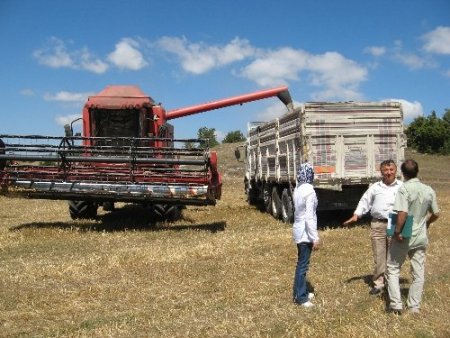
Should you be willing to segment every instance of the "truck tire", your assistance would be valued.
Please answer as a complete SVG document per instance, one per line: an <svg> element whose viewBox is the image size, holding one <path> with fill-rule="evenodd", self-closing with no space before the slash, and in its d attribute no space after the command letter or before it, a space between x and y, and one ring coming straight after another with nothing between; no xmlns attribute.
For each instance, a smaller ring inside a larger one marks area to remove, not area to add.
<svg viewBox="0 0 450 338"><path fill-rule="evenodd" d="M247 188L246 194L247 196L247 201L249 205L253 205L257 203L258 199L257 192L259 192L255 189L250 187L251 188Z"/></svg>
<svg viewBox="0 0 450 338"><path fill-rule="evenodd" d="M278 193L278 190L276 186L274 186L272 190L272 194L271 196L272 204L271 202L272 208L272 215L275 219L279 219L281 216L281 212L282 206L281 199Z"/></svg>
<svg viewBox="0 0 450 338"><path fill-rule="evenodd" d="M282 201L282 206L281 217L284 223L289 223L287 224L293 223L294 217L294 210L292 197L289 191L290 190L286 188L284 189L283 190L281 199Z"/></svg>
<svg viewBox="0 0 450 338"><path fill-rule="evenodd" d="M92 219L96 218L98 205L96 203L88 201L70 201L68 202L69 206L69 212L72 219Z"/></svg>
<svg viewBox="0 0 450 338"><path fill-rule="evenodd" d="M264 209L267 213L272 214L272 199L271 195L272 193L270 189L270 186L266 185L265 184L263 191L263 197Z"/></svg>

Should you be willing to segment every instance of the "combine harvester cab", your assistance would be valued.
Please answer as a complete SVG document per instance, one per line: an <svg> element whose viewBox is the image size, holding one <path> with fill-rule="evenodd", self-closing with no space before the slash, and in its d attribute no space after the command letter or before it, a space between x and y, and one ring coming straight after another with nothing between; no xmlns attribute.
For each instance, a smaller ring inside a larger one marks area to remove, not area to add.
<svg viewBox="0 0 450 338"><path fill-rule="evenodd" d="M98 94L88 98L82 113L83 136L74 136L72 125L65 126L66 137L28 135L0 135L0 181L3 194L9 196L44 199L68 200L70 214L73 219L94 218L100 205L106 210L114 210L114 202L132 202L147 205L160 217L171 220L178 219L184 205L214 205L221 195L221 177L217 167L217 154L209 149L207 140L174 138L174 129L169 120L207 111L275 96L289 104L291 103L287 87L275 88L166 112L164 108L135 86L109 86Z"/></svg>

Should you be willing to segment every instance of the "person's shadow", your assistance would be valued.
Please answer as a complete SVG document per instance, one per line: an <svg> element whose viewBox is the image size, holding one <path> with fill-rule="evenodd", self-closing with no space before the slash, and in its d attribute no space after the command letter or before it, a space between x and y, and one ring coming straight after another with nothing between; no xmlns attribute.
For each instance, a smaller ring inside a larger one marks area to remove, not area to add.
<svg viewBox="0 0 450 338"><path fill-rule="evenodd" d="M362 276L357 276L351 277L344 281L344 283L348 284L362 280L370 289L373 286L372 275L360 275ZM385 308L388 309L390 300L388 294L387 287L387 285L381 294L380 293L380 298L384 301L385 305ZM406 297L409 291L409 288L405 287L401 287L400 290L402 297ZM399 278L399 283L402 284L408 283L410 281L406 278Z"/></svg>

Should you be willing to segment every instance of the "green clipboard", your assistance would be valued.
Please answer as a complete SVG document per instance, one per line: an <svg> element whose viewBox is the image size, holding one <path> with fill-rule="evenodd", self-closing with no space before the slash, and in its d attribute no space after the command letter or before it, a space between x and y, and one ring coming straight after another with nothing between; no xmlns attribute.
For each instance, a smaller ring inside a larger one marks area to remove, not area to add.
<svg viewBox="0 0 450 338"><path fill-rule="evenodd" d="M401 234L403 238L407 239L411 238L412 234L413 217L412 215L408 215L402 230ZM387 236L392 237L394 234L395 229L396 225L397 215L396 213L390 213L389 216L388 224L386 230L386 232Z"/></svg>

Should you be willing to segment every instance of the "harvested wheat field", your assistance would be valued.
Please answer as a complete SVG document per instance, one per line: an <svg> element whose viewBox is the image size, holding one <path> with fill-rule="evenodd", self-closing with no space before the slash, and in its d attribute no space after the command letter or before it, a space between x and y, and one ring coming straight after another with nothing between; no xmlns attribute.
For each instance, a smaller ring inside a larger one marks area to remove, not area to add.
<svg viewBox="0 0 450 338"><path fill-rule="evenodd" d="M180 222L153 224L145 209L127 204L112 214L101 211L96 221L74 221L70 219L66 202L0 198L0 336L5 337L329 337L450 337L450 224L447 210L450 206L450 157L409 154L419 162L421 179L435 188L441 209L441 217L430 229L430 244L427 257L426 280L421 314L396 316L385 312L386 299L368 295L368 280L373 269L368 224L363 222L351 228L336 227L348 214L320 215L322 246L312 257L309 279L317 294L316 309L306 310L292 304L291 291L297 250L292 242L290 227L247 205L243 191L243 164L236 162L233 155L234 145L223 145L218 148L224 179L223 197L216 207L187 207ZM402 272L402 284L405 295L411 281L407 263Z"/></svg>

